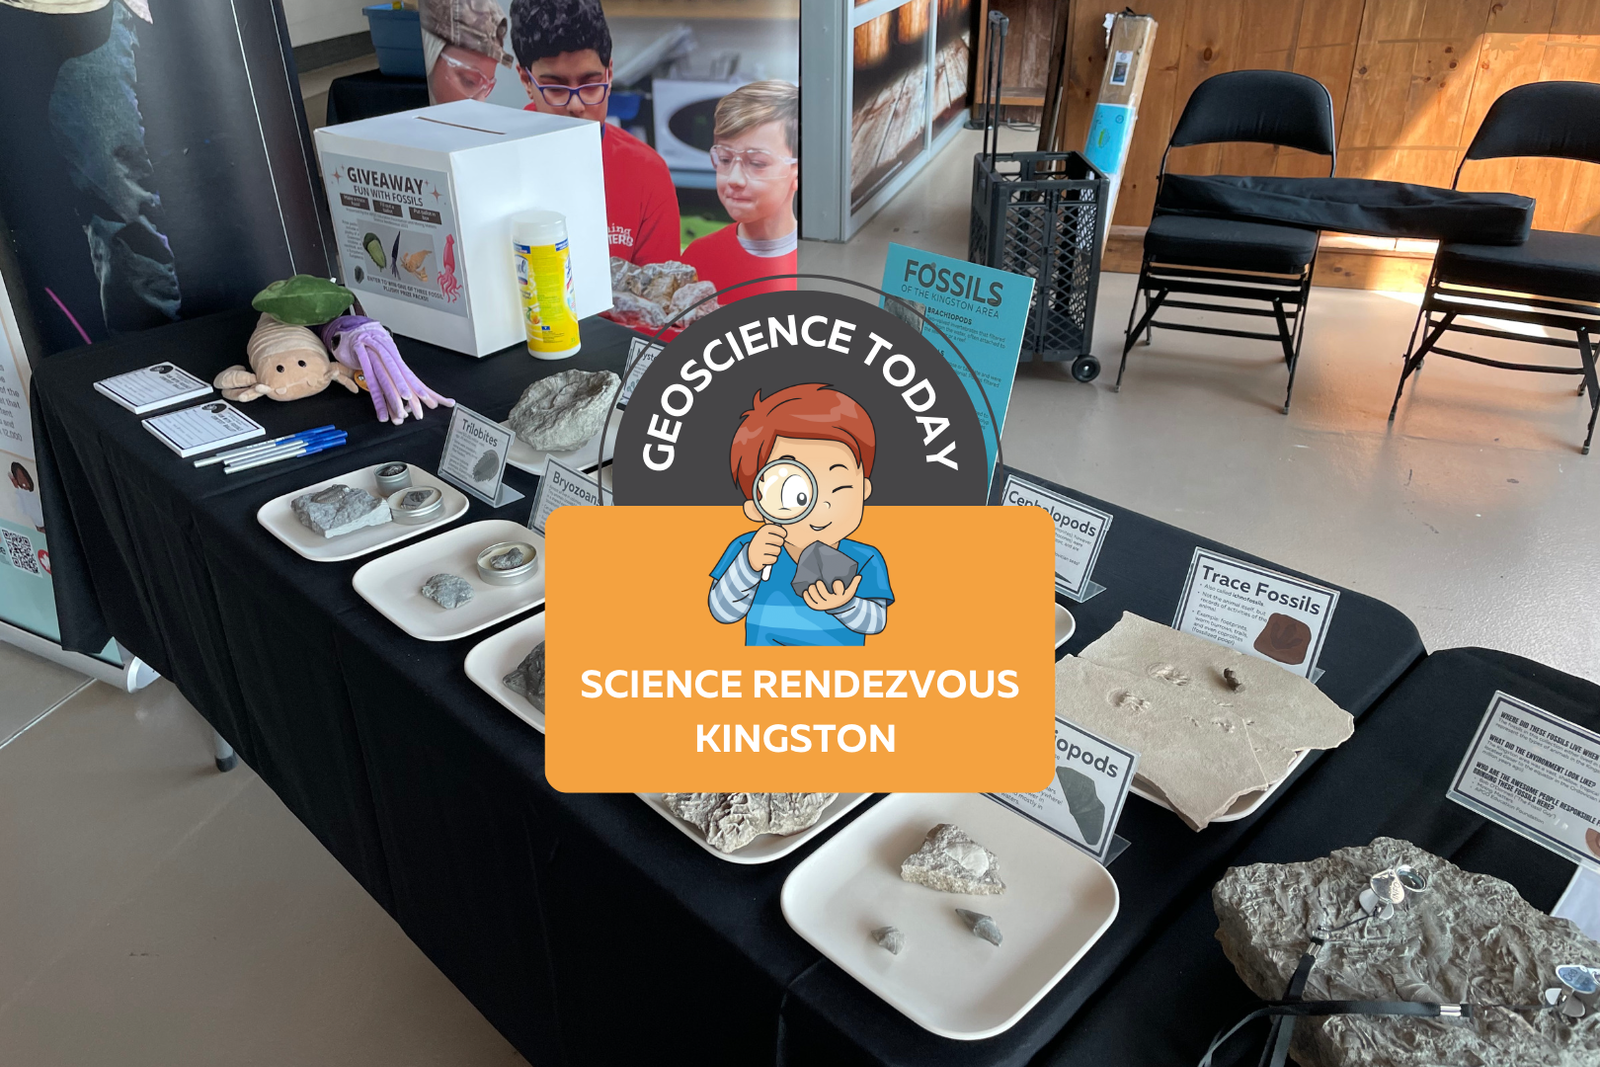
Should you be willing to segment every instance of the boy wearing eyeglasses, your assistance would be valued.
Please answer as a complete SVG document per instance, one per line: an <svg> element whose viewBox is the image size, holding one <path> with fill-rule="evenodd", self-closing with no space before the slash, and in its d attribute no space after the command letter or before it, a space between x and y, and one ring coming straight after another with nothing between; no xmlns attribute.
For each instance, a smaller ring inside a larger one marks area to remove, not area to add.
<svg viewBox="0 0 1600 1067"><path fill-rule="evenodd" d="M609 254L637 265L678 260L681 238L677 197L667 165L656 151L618 126L605 123L612 76L612 40L598 0L513 0L510 11L512 45L521 79L531 101L524 109L601 122L601 146L609 231Z"/></svg>
<svg viewBox="0 0 1600 1067"><path fill-rule="evenodd" d="M797 220L792 206L799 180L798 157L799 94L797 86L782 80L755 81L731 92L720 101L715 112L714 143L710 153L715 172L718 197L734 224L695 240L683 254L683 260L696 268L699 280L712 282L718 290L753 279L797 272ZM794 279L750 284L718 298L721 304L760 293L798 288Z"/></svg>

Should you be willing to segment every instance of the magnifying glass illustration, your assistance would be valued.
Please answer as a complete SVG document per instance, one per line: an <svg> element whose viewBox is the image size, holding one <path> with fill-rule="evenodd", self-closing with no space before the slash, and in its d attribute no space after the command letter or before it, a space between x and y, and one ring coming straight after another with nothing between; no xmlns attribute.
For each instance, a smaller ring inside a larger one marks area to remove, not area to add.
<svg viewBox="0 0 1600 1067"><path fill-rule="evenodd" d="M814 475L805 465L792 459L785 458L768 462L757 474L754 485L753 502L759 514L770 523L786 526L802 521L810 514L815 505L817 494L817 483ZM763 581L770 579L771 564L764 566L761 576Z"/></svg>

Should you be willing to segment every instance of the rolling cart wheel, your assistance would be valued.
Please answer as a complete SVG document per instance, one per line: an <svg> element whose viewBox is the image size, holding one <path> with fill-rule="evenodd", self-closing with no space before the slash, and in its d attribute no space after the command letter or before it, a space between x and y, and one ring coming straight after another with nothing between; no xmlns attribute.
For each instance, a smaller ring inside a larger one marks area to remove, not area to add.
<svg viewBox="0 0 1600 1067"><path fill-rule="evenodd" d="M1084 355L1075 359L1071 365L1071 373L1074 379L1082 383L1092 382L1099 374L1101 369L1100 361L1093 355Z"/></svg>

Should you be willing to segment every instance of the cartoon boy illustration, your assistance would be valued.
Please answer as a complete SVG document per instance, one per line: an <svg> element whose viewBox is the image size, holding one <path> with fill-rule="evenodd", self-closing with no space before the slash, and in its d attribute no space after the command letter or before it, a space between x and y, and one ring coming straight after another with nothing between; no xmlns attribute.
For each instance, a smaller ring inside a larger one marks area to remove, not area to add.
<svg viewBox="0 0 1600 1067"><path fill-rule="evenodd" d="M745 620L746 645L864 645L866 636L883 631L893 598L883 557L875 547L847 539L862 523L875 453L875 433L869 414L851 397L827 385L808 382L755 398L731 441L731 475L745 497L744 515L763 526L732 540L713 569L708 608L722 624Z"/></svg>
<svg viewBox="0 0 1600 1067"><path fill-rule="evenodd" d="M799 90L794 84L778 79L748 83L723 97L715 110L711 159L715 169L717 195L734 224L697 239L684 251L682 259L696 268L698 279L712 282L720 290L740 282L798 272L798 225L793 205L799 182L798 158ZM723 303L766 292L797 288L793 278L747 286L718 298Z"/></svg>

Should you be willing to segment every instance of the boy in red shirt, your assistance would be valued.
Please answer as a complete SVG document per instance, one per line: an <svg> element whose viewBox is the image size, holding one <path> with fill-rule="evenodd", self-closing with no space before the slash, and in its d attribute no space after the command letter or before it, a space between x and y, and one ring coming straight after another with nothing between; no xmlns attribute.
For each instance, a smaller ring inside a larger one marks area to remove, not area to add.
<svg viewBox="0 0 1600 1067"><path fill-rule="evenodd" d="M612 75L612 40L598 0L513 0L510 11L512 49L517 59L519 75L531 101L524 109L588 119L602 124L602 158L609 229L609 255L640 264L678 260L681 243L680 220L675 188L665 160L653 149L617 126L605 123Z"/></svg>
<svg viewBox="0 0 1600 1067"><path fill-rule="evenodd" d="M696 268L699 280L712 282L719 290L747 280L797 272L797 221L792 205L798 186L798 142L799 96L797 86L779 79L749 83L722 98L715 112L713 158L718 196L734 223L693 242L681 258ZM794 278L745 286L719 297L720 304L765 292L798 288Z"/></svg>

